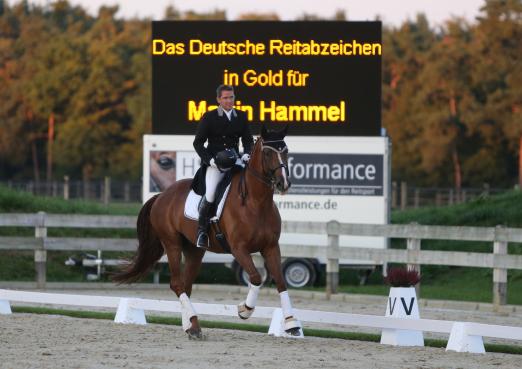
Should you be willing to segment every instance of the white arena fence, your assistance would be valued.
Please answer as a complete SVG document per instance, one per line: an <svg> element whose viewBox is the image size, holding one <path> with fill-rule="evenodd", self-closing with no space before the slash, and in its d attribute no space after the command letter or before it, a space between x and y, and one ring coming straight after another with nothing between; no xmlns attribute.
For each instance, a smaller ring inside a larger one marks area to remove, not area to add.
<svg viewBox="0 0 522 369"><path fill-rule="evenodd" d="M388 338L410 331L433 332L450 334L446 350L461 352L486 353L482 337L489 337L513 340L522 340L522 328L469 322L462 322L439 320L403 318L295 309L294 315L303 323L322 323L343 326L353 326L374 328L388 330ZM181 304L177 301L119 297L42 293L0 289L0 314L12 314L10 302L48 304L117 309L114 321L118 323L135 324L146 324L145 311L159 311L181 315ZM286 336L284 329L284 321L281 308L258 306L251 317L270 320L270 326L268 334L276 336ZM201 315L237 317L237 306L233 305L198 303L193 303L196 312ZM387 344L402 345L395 339L384 343L381 338L381 343ZM418 343L404 345L419 345Z"/></svg>
<svg viewBox="0 0 522 369"><path fill-rule="evenodd" d="M508 243L522 243L522 229L514 228L492 227L428 226L415 224L399 225L348 224L332 221L323 223L317 222L283 222L282 233L296 233L328 235L328 247L288 244L281 244L282 257L324 258L328 260L326 267L327 277L326 290L327 296L337 292L339 273L339 260L344 259L365 261L370 261L376 264L395 263L405 263L419 271L421 264L472 267L493 268L493 303L498 306L507 303L507 269L522 269L522 255L508 254ZM45 288L46 272L47 250L67 250L136 251L136 239L47 237L47 229L52 227L75 228L136 229L136 216L81 215L71 214L48 214L41 212L35 214L0 214L0 226L23 227L35 228L35 237L0 237L0 250L34 250L37 288ZM492 243L493 253L485 253L458 251L441 251L421 250L421 241L426 239L439 240L472 241L484 241ZM339 246L339 238L343 235L394 238L407 239L407 249L385 249L346 247Z"/></svg>

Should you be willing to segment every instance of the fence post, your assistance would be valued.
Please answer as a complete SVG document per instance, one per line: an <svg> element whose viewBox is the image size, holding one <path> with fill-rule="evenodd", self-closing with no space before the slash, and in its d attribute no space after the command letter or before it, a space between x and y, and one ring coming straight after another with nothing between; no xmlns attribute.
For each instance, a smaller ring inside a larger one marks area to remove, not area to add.
<svg viewBox="0 0 522 369"><path fill-rule="evenodd" d="M107 176L104 179L104 184L103 199L104 205L108 205L110 201L111 193L111 178Z"/></svg>
<svg viewBox="0 0 522 369"><path fill-rule="evenodd" d="M402 210L406 209L407 205L407 183L405 182L401 182L401 210Z"/></svg>
<svg viewBox="0 0 522 369"><path fill-rule="evenodd" d="M127 181L125 181L124 186L124 202L130 202L130 183Z"/></svg>
<svg viewBox="0 0 522 369"><path fill-rule="evenodd" d="M339 222L335 221L331 221L327 223L328 244L327 249L326 280L326 295L327 299L330 299L331 295L337 293L339 281Z"/></svg>
<svg viewBox="0 0 522 369"><path fill-rule="evenodd" d="M86 200L90 199L91 197L91 188L90 180L83 178L82 182L83 188L83 199Z"/></svg>
<svg viewBox="0 0 522 369"><path fill-rule="evenodd" d="M53 181L52 184L52 196L55 197L57 196L58 190L58 185L57 181Z"/></svg>
<svg viewBox="0 0 522 369"><path fill-rule="evenodd" d="M507 269L493 268L493 302L495 309L498 309L500 305L505 305L507 302ZM494 241L493 249L494 255L494 261L495 259L495 255L506 255L508 250L508 243L501 241ZM503 227L498 225L495 229L497 230Z"/></svg>
<svg viewBox="0 0 522 369"><path fill-rule="evenodd" d="M435 203L436 207L440 207L441 205L442 200L441 199L441 193L437 190L435 198Z"/></svg>
<svg viewBox="0 0 522 369"><path fill-rule="evenodd" d="M398 202L397 197L398 199L398 192L397 194L398 189L397 182L393 181L392 184L392 196L391 205L392 209L396 209L397 207Z"/></svg>
<svg viewBox="0 0 522 369"><path fill-rule="evenodd" d="M420 189L418 188L416 188L414 194L414 208L419 208L420 202Z"/></svg>
<svg viewBox="0 0 522 369"><path fill-rule="evenodd" d="M158 262L153 269L153 284L159 284L160 282L160 274L161 268Z"/></svg>
<svg viewBox="0 0 522 369"><path fill-rule="evenodd" d="M40 240L39 244L35 250L34 259L35 263L36 281L37 288L41 289L45 288L46 282L46 269L47 253L45 249L45 239L47 236L47 229L45 226L45 212L38 212L37 215L35 227L35 237Z"/></svg>
<svg viewBox="0 0 522 369"><path fill-rule="evenodd" d="M68 200L69 198L69 176L65 175L64 177L63 192L63 196L65 200Z"/></svg>
<svg viewBox="0 0 522 369"><path fill-rule="evenodd" d="M421 239L415 238L407 238L407 249L409 250L408 254L408 260L418 260L420 249L421 251ZM407 270L416 270L420 276L421 270L420 264L407 264ZM415 286L417 298L420 298L420 282ZM417 225L417 223L411 223L411 225Z"/></svg>
<svg viewBox="0 0 522 369"><path fill-rule="evenodd" d="M483 186L483 195L488 196L489 196L490 192L490 185L488 183L484 183Z"/></svg>

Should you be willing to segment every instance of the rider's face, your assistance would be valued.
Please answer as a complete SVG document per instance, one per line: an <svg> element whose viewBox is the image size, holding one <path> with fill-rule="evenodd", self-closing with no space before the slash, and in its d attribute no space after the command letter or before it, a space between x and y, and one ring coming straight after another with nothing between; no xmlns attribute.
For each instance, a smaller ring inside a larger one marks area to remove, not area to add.
<svg viewBox="0 0 522 369"><path fill-rule="evenodd" d="M227 111L232 109L234 105L234 101L235 97L233 91L229 91L225 90L221 92L221 96L217 98L217 102Z"/></svg>

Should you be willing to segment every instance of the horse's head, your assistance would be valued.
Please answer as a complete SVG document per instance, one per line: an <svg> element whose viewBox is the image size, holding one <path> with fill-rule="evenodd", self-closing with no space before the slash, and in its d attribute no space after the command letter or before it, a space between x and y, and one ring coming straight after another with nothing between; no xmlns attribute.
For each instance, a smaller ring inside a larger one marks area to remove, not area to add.
<svg viewBox="0 0 522 369"><path fill-rule="evenodd" d="M289 180L288 161L288 148L284 140L288 129L288 125L280 131L269 131L263 125L261 132L261 136L256 146L257 154L261 156L260 163L263 176L269 180L275 188L282 194L287 192L291 185Z"/></svg>

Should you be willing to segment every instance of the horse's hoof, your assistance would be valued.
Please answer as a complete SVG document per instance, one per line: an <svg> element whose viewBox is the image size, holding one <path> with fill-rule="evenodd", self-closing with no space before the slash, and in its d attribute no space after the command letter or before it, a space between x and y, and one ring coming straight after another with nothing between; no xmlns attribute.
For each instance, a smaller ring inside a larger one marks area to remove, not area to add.
<svg viewBox="0 0 522 369"><path fill-rule="evenodd" d="M238 315L241 319L245 320L249 318L253 313L254 312L254 308L252 308L248 307L245 303L241 303L243 304L238 305Z"/></svg>
<svg viewBox="0 0 522 369"><path fill-rule="evenodd" d="M292 336L301 336L300 328L298 327L294 327L296 328L291 328L285 331L288 334Z"/></svg>

